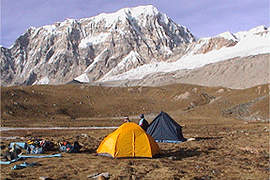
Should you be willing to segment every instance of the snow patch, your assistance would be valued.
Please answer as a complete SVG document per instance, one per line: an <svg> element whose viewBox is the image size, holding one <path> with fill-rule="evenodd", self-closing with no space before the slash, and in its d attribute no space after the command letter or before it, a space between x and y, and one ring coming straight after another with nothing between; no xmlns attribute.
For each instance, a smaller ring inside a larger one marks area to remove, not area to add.
<svg viewBox="0 0 270 180"><path fill-rule="evenodd" d="M119 64L119 67L123 67L126 66L127 63L134 63L138 62L138 58L140 55L136 52L132 50Z"/></svg>
<svg viewBox="0 0 270 180"><path fill-rule="evenodd" d="M74 80L84 83L89 83L90 81L87 75L85 73L81 75L74 79Z"/></svg>
<svg viewBox="0 0 270 180"><path fill-rule="evenodd" d="M161 21L165 23L166 24L168 24L169 23L169 19L166 14L161 14Z"/></svg>
<svg viewBox="0 0 270 180"><path fill-rule="evenodd" d="M95 68L96 64L99 62L103 61L102 57L103 53L104 53L109 49L105 49L104 51L97 56L94 60L94 62L89 65L84 71L84 73L86 73L90 71L94 68Z"/></svg>
<svg viewBox="0 0 270 180"><path fill-rule="evenodd" d="M38 81L37 79L33 84L33 85L37 85L35 84L40 85L45 85L50 83L50 81L48 77L46 76L44 77Z"/></svg>
<svg viewBox="0 0 270 180"><path fill-rule="evenodd" d="M127 18L135 18L135 19L139 18L140 15L154 15L158 14L158 13L157 9L153 6L152 5L148 5L146 6L140 6L132 8L124 8L114 13L102 13L94 17L87 19L91 20L96 23L104 21L105 23L105 27L110 27L117 21L122 21L122 22L126 21ZM80 22L81 22L86 19L85 17L85 19L81 19Z"/></svg>
<svg viewBox="0 0 270 180"><path fill-rule="evenodd" d="M233 34L228 31L223 33L222 33L217 36L217 37L221 37L229 40L238 41L238 39L236 39L236 38Z"/></svg>
<svg viewBox="0 0 270 180"><path fill-rule="evenodd" d="M100 81L102 81L102 79L106 79L108 77L113 76L119 73L124 72L129 69L133 67L135 67L142 63L143 59L138 53L138 52L132 50L122 61L118 63L116 67L112 68Z"/></svg>
<svg viewBox="0 0 270 180"><path fill-rule="evenodd" d="M263 32L268 31L269 33L269 28L268 30L265 26L261 25L263 26L259 26L252 29L248 31L240 31L234 34L235 37L240 40L245 38L246 36L255 34L259 32Z"/></svg>
<svg viewBox="0 0 270 180"><path fill-rule="evenodd" d="M164 72L170 72L183 69L193 69L198 68L204 66L208 64L214 63L230 59L237 57L243 57L260 54L270 53L270 43L269 41L270 35L269 31L264 30L267 28L263 28L255 28L244 34L246 34L235 46L229 47L224 47L218 50L213 50L207 53L203 54L195 54L191 52L185 56L174 62L169 63L167 62L162 62L147 64L140 66L136 68L120 74L113 76L106 76L98 81L111 81L133 79L141 79L145 76L153 73ZM204 43L208 40L208 38L204 38L199 46Z"/></svg>
<svg viewBox="0 0 270 180"><path fill-rule="evenodd" d="M79 48L86 48L90 46L102 43L106 41L110 34L111 33L101 33L96 36L89 36L81 40L80 45L79 43Z"/></svg>
<svg viewBox="0 0 270 180"><path fill-rule="evenodd" d="M163 52L165 54L169 55L173 54L173 53L169 47L165 46L161 47L161 52Z"/></svg>
<svg viewBox="0 0 270 180"><path fill-rule="evenodd" d="M56 27L55 25L45 25L44 27L43 25L43 29L47 31L49 33L53 33L55 31Z"/></svg>
<svg viewBox="0 0 270 180"><path fill-rule="evenodd" d="M64 55L65 50L63 49L64 50L56 51L56 54L55 52L49 60L48 63L49 64L55 63L54 62L57 58L57 57L63 53ZM51 48L50 47L50 49L51 49ZM48 50L48 52L49 52L49 51Z"/></svg>

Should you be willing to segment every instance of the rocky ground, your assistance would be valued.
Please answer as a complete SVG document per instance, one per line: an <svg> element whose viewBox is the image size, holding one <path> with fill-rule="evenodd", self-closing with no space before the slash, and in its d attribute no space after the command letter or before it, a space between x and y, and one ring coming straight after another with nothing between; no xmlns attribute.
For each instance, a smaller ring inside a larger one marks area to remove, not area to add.
<svg viewBox="0 0 270 180"><path fill-rule="evenodd" d="M97 156L96 150L103 138L115 129L85 130L33 130L1 131L1 145L6 146L11 142L26 142L30 138L39 138L54 142L66 140L73 142L79 136L79 141L83 146L80 153L63 153L61 158L38 158L25 159L27 163L36 162L40 165L19 170L10 170L14 165L23 163L23 161L1 166L1 179L37 179L42 176L52 179L91 179L86 176L104 172L109 172L109 179L252 179L269 179L269 85L262 85L243 90L239 90L221 87L208 87L183 84L158 87L127 87L123 88L103 87L96 87L81 85L11 87L1 88L1 127L54 127L67 126L71 127L94 126L118 126L122 124L124 115L128 115L132 121L137 123L139 119L139 114L144 113L150 123L160 111L166 112L182 126L184 138L193 138L193 140L178 144L158 144L162 152L161 157L151 159L147 158L123 158L119 159ZM49 151L45 154L60 153L56 151Z"/></svg>

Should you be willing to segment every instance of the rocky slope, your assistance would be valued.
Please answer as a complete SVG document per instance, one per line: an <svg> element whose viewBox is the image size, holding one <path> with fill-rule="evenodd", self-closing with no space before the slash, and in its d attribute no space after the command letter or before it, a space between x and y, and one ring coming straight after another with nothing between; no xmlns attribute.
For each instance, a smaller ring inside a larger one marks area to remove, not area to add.
<svg viewBox="0 0 270 180"><path fill-rule="evenodd" d="M154 7L150 5L148 6L141 6L134 8L125 8L110 14L100 14L94 17L76 20L72 19L68 19L63 22L57 22L53 24L37 28L31 27L21 36L16 41L13 46L9 48L1 47L0 55L1 59L1 86L44 84L65 84L71 82L102 84L108 82L130 81L135 82L140 81L140 85L152 85L149 80L143 80L149 76L156 77L152 74L163 73L172 72L187 69L199 68L205 65L238 57L244 57L270 52L266 42L269 38L269 30L262 26L251 30L247 32L240 32L236 34L232 34L228 32L223 33L215 37L203 38L197 41L187 28L176 23L165 14L160 12Z"/></svg>
<svg viewBox="0 0 270 180"><path fill-rule="evenodd" d="M257 55L245 57L240 58L240 57L235 58L224 61L206 65L202 67L193 69L184 69L171 72L167 72L153 73L144 77L143 79L132 80L128 80L108 81L100 83L96 83L95 85L112 86L159 86L171 84L176 84L180 83L189 84L194 84L206 86L219 86L231 88L236 89L244 89L252 87L258 85L269 83L269 54L260 54L262 55Z"/></svg>
<svg viewBox="0 0 270 180"><path fill-rule="evenodd" d="M101 14L97 16L78 20L68 19L63 22L56 22L55 24L37 28L30 28L21 36L16 41L13 46L9 49L1 47L1 75L2 85L19 85L46 84L58 84L67 83L82 74L86 75L89 81L94 81L100 78L110 70L116 66L120 73L149 62L156 61L167 60L171 55L174 49L184 43L189 43L194 41L193 35L184 27L174 22L164 14L157 11L156 7L150 6L142 6L131 9L129 8L122 9L115 13L109 14Z"/></svg>

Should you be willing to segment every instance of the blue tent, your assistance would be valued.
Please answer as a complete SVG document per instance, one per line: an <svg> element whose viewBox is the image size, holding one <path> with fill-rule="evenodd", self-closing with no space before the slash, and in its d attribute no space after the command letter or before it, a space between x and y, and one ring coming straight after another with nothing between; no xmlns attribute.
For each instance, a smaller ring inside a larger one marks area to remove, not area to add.
<svg viewBox="0 0 270 180"><path fill-rule="evenodd" d="M156 141L156 142L175 143L180 143L187 140L187 139L183 137L182 132L182 127L177 123L166 113L161 111L159 114L149 125L146 132L153 137Z"/></svg>

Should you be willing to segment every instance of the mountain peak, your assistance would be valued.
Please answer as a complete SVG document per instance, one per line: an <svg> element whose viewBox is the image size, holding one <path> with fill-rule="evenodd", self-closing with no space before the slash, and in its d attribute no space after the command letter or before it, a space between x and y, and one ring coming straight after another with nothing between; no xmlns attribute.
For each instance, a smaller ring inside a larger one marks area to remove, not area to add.
<svg viewBox="0 0 270 180"><path fill-rule="evenodd" d="M227 31L225 32L220 34L216 37L222 37L229 40L237 41L237 39L231 32Z"/></svg>
<svg viewBox="0 0 270 180"><path fill-rule="evenodd" d="M105 26L108 27L112 25L115 21L121 21L123 22L127 20L125 19L130 19L134 18L137 19L141 17L139 16L145 16L143 17L150 16L155 16L160 13L153 5L149 5L145 6L141 6L130 8L123 8L115 12L111 13L103 13L99 14L96 16L88 18L84 18L79 21L91 20L95 22L105 21L106 22Z"/></svg>
<svg viewBox="0 0 270 180"><path fill-rule="evenodd" d="M159 11L152 5L148 5L144 6L140 6L129 8L130 7L124 8L123 8L115 12L111 13L102 13L97 16L103 16L110 15L108 16L119 15L124 15L129 14L135 17L137 17L143 14L148 15L155 15L159 13Z"/></svg>
<svg viewBox="0 0 270 180"><path fill-rule="evenodd" d="M247 36L252 36L257 33L261 33L267 31L267 30L270 31L263 25L259 26L258 26L247 31L240 31L234 34L236 38L237 37L238 39L242 39L246 37Z"/></svg>

